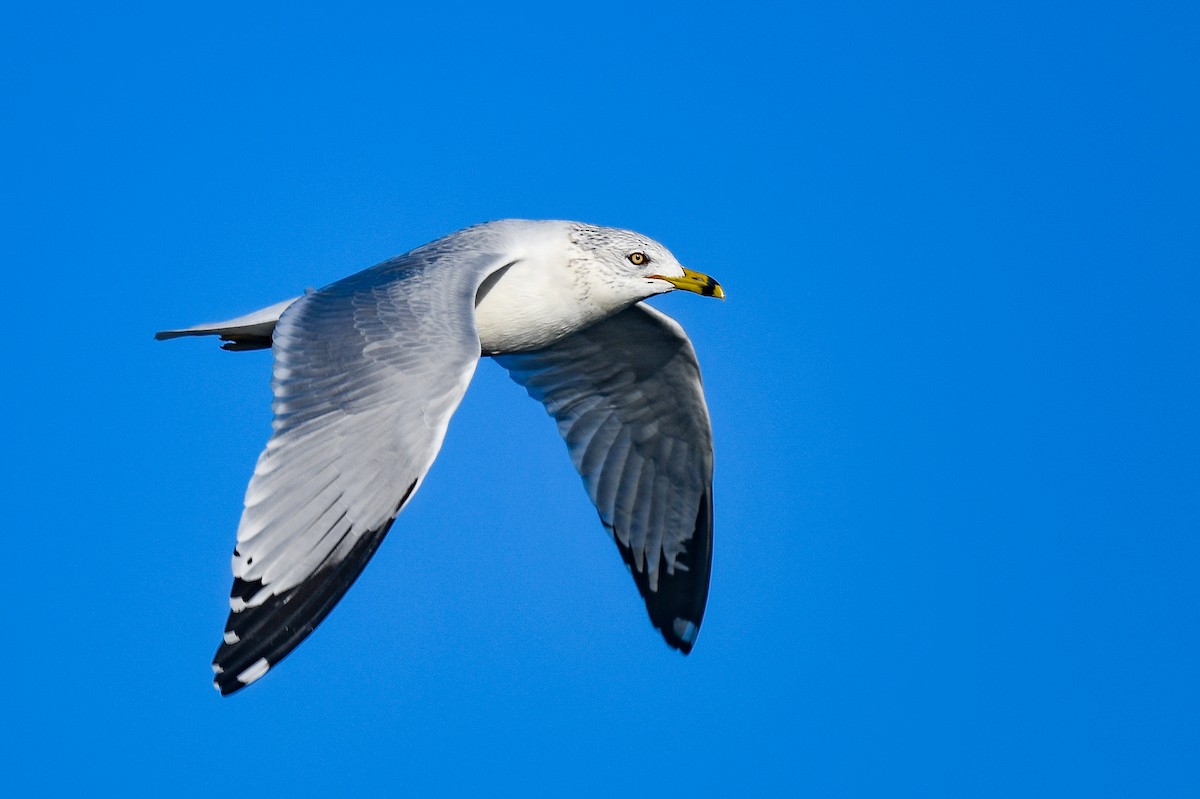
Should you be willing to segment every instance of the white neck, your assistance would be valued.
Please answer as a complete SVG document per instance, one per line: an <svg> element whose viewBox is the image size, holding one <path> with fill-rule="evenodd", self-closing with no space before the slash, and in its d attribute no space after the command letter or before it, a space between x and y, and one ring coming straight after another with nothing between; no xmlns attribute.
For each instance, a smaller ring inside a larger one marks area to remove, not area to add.
<svg viewBox="0 0 1200 799"><path fill-rule="evenodd" d="M612 314L613 299L596 290L586 261L589 255L570 239L568 226L560 223L524 229L513 243L513 265L489 278L480 289L476 305L476 323L483 353L489 355L541 349Z"/></svg>

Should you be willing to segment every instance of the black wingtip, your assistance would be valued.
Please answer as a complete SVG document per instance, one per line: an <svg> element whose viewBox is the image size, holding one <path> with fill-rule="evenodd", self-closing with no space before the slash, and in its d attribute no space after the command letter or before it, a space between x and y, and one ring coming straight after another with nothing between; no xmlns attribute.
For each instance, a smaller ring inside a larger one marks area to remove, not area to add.
<svg viewBox="0 0 1200 799"><path fill-rule="evenodd" d="M685 655L690 654L694 647L703 619L709 591L712 549L712 491L711 486L701 495L693 534L686 552L677 559L677 568L672 572L660 566L656 589L651 589L647 572L638 570L631 551L614 535L620 551L644 600L651 622L669 646Z"/></svg>
<svg viewBox="0 0 1200 799"><path fill-rule="evenodd" d="M257 681L291 652L322 622L353 584L389 529L393 520L389 520L380 530L364 534L355 544L343 560L319 570L297 586L279 595L272 596L261 605L231 612L226 626L225 639L214 655L215 686L225 697ZM248 583L236 577L231 596L245 600L253 596L262 585L259 581Z"/></svg>
<svg viewBox="0 0 1200 799"><path fill-rule="evenodd" d="M301 643L326 617L354 583L389 531L398 513L412 495L419 481L414 479L398 503L392 517L378 529L363 534L339 561L321 567L298 585L255 606L231 612L227 621L224 640L213 657L214 685L223 696L228 696L259 680ZM262 580L248 581L235 577L231 598L247 601L263 588Z"/></svg>

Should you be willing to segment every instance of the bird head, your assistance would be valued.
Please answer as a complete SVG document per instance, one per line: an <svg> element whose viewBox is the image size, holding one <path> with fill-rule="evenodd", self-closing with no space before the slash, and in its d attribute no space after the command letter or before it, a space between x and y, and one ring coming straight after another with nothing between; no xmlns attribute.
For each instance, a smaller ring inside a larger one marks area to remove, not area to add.
<svg viewBox="0 0 1200 799"><path fill-rule="evenodd" d="M679 289L722 299L726 298L723 289L715 279L705 274L683 267L671 252L660 243L643 235L628 230L587 226L580 226L575 235L575 242L586 254L580 268L597 270L603 277L604 290L612 292L612 299L627 304L659 294Z"/></svg>

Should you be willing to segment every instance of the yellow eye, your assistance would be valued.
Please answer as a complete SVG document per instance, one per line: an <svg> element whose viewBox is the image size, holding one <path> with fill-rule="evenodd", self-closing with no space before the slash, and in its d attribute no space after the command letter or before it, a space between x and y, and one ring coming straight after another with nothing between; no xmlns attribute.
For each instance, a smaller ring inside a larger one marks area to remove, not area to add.
<svg viewBox="0 0 1200 799"><path fill-rule="evenodd" d="M627 256L631 263L638 266L642 265L648 261L647 256L641 252L633 252Z"/></svg>

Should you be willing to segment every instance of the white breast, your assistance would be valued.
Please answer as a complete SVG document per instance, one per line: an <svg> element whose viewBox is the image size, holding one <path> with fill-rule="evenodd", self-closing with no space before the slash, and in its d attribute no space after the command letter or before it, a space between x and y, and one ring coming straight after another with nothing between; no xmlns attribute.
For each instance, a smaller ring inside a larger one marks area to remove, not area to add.
<svg viewBox="0 0 1200 799"><path fill-rule="evenodd" d="M607 316L612 311L597 306L591 299L587 284L588 271L578 263L572 264L572 257L581 255L560 228L521 236L512 265L490 277L480 289L476 304L476 323L483 353L490 355L540 349Z"/></svg>

